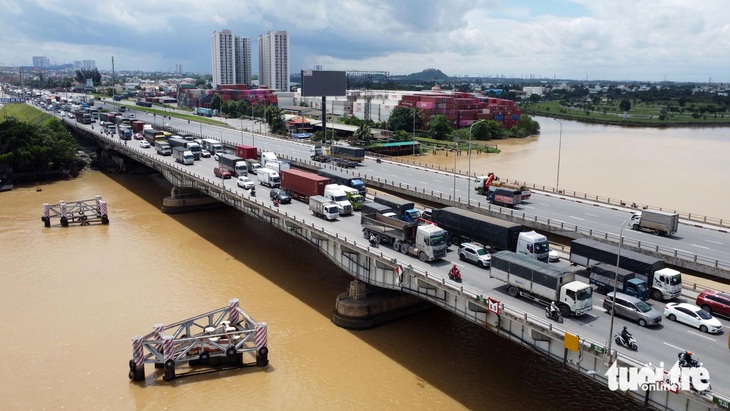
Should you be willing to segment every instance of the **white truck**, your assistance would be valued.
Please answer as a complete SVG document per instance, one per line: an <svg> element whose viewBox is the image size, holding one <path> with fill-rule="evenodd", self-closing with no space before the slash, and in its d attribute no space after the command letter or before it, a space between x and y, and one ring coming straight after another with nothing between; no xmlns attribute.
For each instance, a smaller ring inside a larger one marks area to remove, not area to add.
<svg viewBox="0 0 730 411"><path fill-rule="evenodd" d="M337 184L329 184L324 187L324 192L323 196L329 200L335 203L338 207L340 215L345 215L352 214L353 210L352 204L350 202L345 191Z"/></svg>
<svg viewBox="0 0 730 411"><path fill-rule="evenodd" d="M291 164L289 161L275 160L267 160L264 167L269 168L275 171L281 175L283 170L291 169Z"/></svg>
<svg viewBox="0 0 730 411"><path fill-rule="evenodd" d="M315 216L323 218L330 221L335 220L339 217L339 210L338 205L326 198L322 196L313 196L309 198L309 208Z"/></svg>
<svg viewBox="0 0 730 411"><path fill-rule="evenodd" d="M184 147L172 147L172 155L176 162L186 165L192 165L194 162L194 156L192 152Z"/></svg>
<svg viewBox="0 0 730 411"><path fill-rule="evenodd" d="M261 162L262 166L266 166L266 163L270 161L278 161L278 159L275 153L271 152L262 152L261 155L261 159L260 164Z"/></svg>
<svg viewBox="0 0 730 411"><path fill-rule="evenodd" d="M507 293L514 298L521 296L545 305L555 302L564 318L570 315L579 316L591 311L593 306L591 286L583 282L575 280L575 273L537 260L529 256L506 250L492 254L491 261L490 277L508 284Z"/></svg>
<svg viewBox="0 0 730 411"><path fill-rule="evenodd" d="M416 222L407 222L375 213L367 214L363 213L361 217L362 230L364 238L369 239L372 233L377 243L391 243L394 250L417 257L423 262L437 260L446 257L447 241L447 232L434 224L426 224L420 225Z"/></svg>
<svg viewBox="0 0 730 411"><path fill-rule="evenodd" d="M281 184L281 178L279 174L275 171L268 168L259 168L257 171L257 176L260 184L266 186L273 188L278 188Z"/></svg>
<svg viewBox="0 0 730 411"><path fill-rule="evenodd" d="M673 236L677 232L679 221L679 215L675 213L648 209L641 212L634 212L629 222L629 225L633 230L650 232L655 235Z"/></svg>
<svg viewBox="0 0 730 411"><path fill-rule="evenodd" d="M201 140L203 148L207 150L212 154L218 153L222 153L224 149L222 143L216 140L212 139L203 139Z"/></svg>
<svg viewBox="0 0 730 411"><path fill-rule="evenodd" d="M517 254L524 254L541 261L547 262L548 260L550 251L549 242L546 236L540 234L533 230L529 232L523 232L519 233L516 249Z"/></svg>

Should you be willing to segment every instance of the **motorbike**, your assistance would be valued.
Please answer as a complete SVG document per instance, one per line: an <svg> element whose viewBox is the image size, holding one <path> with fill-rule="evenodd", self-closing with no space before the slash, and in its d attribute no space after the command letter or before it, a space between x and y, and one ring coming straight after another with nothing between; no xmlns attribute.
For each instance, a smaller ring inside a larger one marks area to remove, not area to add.
<svg viewBox="0 0 730 411"><path fill-rule="evenodd" d="M376 160L377 163L382 163L382 161L380 157L379 156Z"/></svg>
<svg viewBox="0 0 730 411"><path fill-rule="evenodd" d="M255 188L252 188L248 190L249 192L250 197L255 197L256 195L256 193Z"/></svg>
<svg viewBox="0 0 730 411"><path fill-rule="evenodd" d="M451 269L448 274L450 279L457 282L461 282L462 280L461 273L460 275L460 270L454 265Z"/></svg>
<svg viewBox="0 0 730 411"><path fill-rule="evenodd" d="M549 306L545 308L545 316L550 319L557 321L559 323L563 323L564 320L562 315L559 310L552 311L550 306Z"/></svg>
<svg viewBox="0 0 730 411"><path fill-rule="evenodd" d="M369 236L369 242L371 246L377 248L379 244L378 245L378 240L375 236L371 236L370 238Z"/></svg>
<svg viewBox="0 0 730 411"><path fill-rule="evenodd" d="M616 333L615 338L615 342L619 345L629 348L634 351L637 351L638 349L635 338L630 334L628 334L628 340L624 340L624 339L621 334L622 333Z"/></svg>
<svg viewBox="0 0 730 411"><path fill-rule="evenodd" d="M700 367L703 365L697 359L693 359L688 363L684 358L684 352L680 352L678 355L679 360L678 362L680 367ZM690 380L690 388L691 390L700 394L704 394L708 390L712 389L710 382L709 384L709 379L704 379L700 379L702 383L707 385L707 390L703 390L701 391L697 389L694 385L692 380Z"/></svg>

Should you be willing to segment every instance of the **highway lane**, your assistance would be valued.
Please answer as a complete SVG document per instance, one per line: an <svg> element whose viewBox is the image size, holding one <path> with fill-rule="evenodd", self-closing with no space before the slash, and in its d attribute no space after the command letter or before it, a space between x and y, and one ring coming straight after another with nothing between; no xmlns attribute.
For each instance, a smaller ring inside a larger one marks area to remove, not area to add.
<svg viewBox="0 0 730 411"><path fill-rule="evenodd" d="M643 328L620 317L616 317L614 331L620 330L626 324L638 340L639 352L634 352L613 344L616 350L646 363L658 364L663 361L666 369L671 368L678 352L685 349L692 350L704 362L712 377L713 388L719 392L730 393L730 366L724 359L727 353L726 334L716 335L704 334L683 324L669 322L665 317L659 327ZM511 308L525 312L549 323L543 314L545 307L524 299L508 297L505 284L489 277L489 271L470 264L459 261L455 246L451 246L444 260L428 263L422 262L417 258L400 254L387 245L383 244L374 251L390 258L396 258L405 266L410 265L455 285L460 285L448 279L448 271L452 264L457 264L462 274L464 287L501 301ZM335 221L329 222L311 215L306 204L295 200L290 204L280 204L279 210L315 226L322 226L326 230L365 244L366 240L362 236L359 211ZM602 344L607 343L611 317L601 308L603 296L594 293L594 308L592 312L579 318L567 318L562 326L567 331ZM212 171L217 164L213 157L197 161L191 166L178 165L178 167L217 182ZM153 149L141 149L137 140L132 140L127 143L129 147L169 163L175 163L171 156L158 156ZM257 184L256 199L262 204L274 208L269 199L269 189ZM234 178L223 182L226 188L245 197L249 196L243 189L236 187ZM665 303L649 300L656 310L663 313ZM596 371L602 375L605 371L598 363ZM564 260L557 264L569 268L569 263ZM725 327L730 326L730 322L721 318ZM256 182L256 176L249 176ZM586 277L578 277L584 282ZM116 136L112 140L119 141Z"/></svg>

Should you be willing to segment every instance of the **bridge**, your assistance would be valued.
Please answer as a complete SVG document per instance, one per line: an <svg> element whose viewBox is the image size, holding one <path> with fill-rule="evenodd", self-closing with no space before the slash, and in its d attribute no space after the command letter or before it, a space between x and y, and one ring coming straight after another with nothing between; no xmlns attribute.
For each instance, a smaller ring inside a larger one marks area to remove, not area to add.
<svg viewBox="0 0 730 411"><path fill-rule="evenodd" d="M72 120L64 120L67 126L98 141L103 149L115 152L146 165L159 172L177 188L185 187L196 190L272 226L286 234L305 241L354 278L347 297L354 300L367 298L375 288L413 296L449 311L510 340L563 364L567 368L607 386L609 366L614 363L621 367L644 367L646 363L659 364L662 358L668 363L677 353L671 350L671 356L648 353L639 358L622 351L607 352L604 329L593 328L589 321L567 321L559 326L545 319L541 310L522 300L510 298L497 284L475 268L463 269L464 283L457 283L448 279L444 265L422 263L389 249L371 247L361 236L359 222L345 219L334 224L312 217L305 206L273 207L264 196L249 197L230 180L228 184L212 175L212 165L204 175L199 168L175 163L170 157L163 157L104 135ZM719 390L698 394L690 391L642 390L627 391L627 395L658 409L683 410L703 410L729 407L727 372L713 372L713 381ZM507 218L533 228L565 235L591 235L614 240L609 233L583 233L582 229L524 213L518 210L508 210L477 203L468 207L475 211ZM391 181L372 175L362 175L363 179L373 188L405 193L428 202L466 207L459 198ZM702 261L698 258L685 258L681 252L656 249L659 253L666 252L665 258L676 258L677 265L686 267L703 265L719 272L726 270L719 261ZM294 165L314 169L320 166L297 157L289 157ZM713 364L724 363L723 354L718 355ZM600 317L590 321L598 323L606 321Z"/></svg>

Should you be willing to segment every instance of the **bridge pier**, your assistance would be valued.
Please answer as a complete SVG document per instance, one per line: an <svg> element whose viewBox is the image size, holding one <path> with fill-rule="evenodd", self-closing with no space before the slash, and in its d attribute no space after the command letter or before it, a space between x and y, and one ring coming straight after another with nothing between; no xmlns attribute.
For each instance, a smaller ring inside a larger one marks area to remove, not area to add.
<svg viewBox="0 0 730 411"><path fill-rule="evenodd" d="M394 290L389 290L370 285L362 281L352 280L349 289L337 297L335 310L332 319L335 324L345 329L366 329L431 308L433 305L419 297Z"/></svg>
<svg viewBox="0 0 730 411"><path fill-rule="evenodd" d="M181 187L173 186L170 196L163 199L163 204L160 210L164 213L169 214L181 213L193 211L206 210L226 207L227 205L221 202L216 199L203 194L199 190L189 187Z"/></svg>

